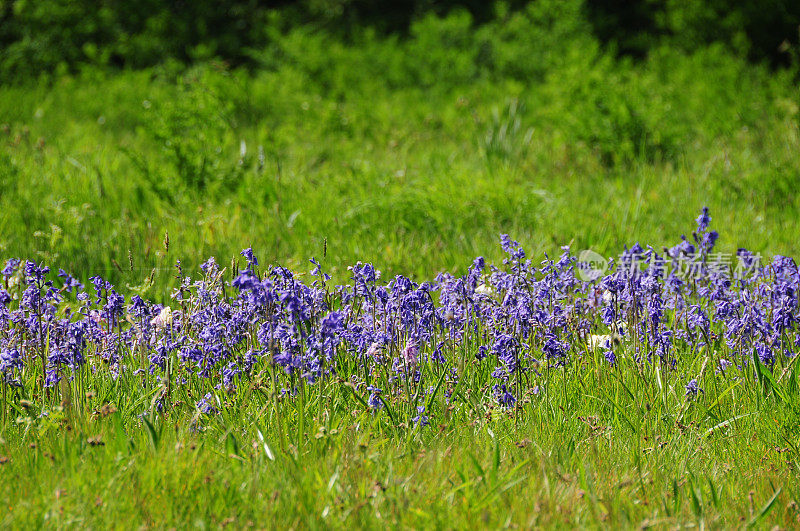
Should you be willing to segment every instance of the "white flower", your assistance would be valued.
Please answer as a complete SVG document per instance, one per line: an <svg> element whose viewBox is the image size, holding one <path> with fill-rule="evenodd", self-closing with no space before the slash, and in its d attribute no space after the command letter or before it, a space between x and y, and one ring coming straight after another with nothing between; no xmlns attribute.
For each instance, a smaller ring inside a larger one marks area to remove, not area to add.
<svg viewBox="0 0 800 531"><path fill-rule="evenodd" d="M166 328L172 325L173 319L171 308L168 306L164 306L158 315L151 320L151 324L160 329Z"/></svg>
<svg viewBox="0 0 800 531"><path fill-rule="evenodd" d="M403 348L402 354L406 362L410 366L416 366L419 350L415 340L411 339L406 343L404 350Z"/></svg>
<svg viewBox="0 0 800 531"><path fill-rule="evenodd" d="M481 284L475 288L475 294L491 297L495 295L495 291L494 288L487 284Z"/></svg>
<svg viewBox="0 0 800 531"><path fill-rule="evenodd" d="M609 347L611 344L611 335L598 335L592 334L589 338L588 345L590 350L594 350L603 347Z"/></svg>
<svg viewBox="0 0 800 531"><path fill-rule="evenodd" d="M602 298L603 302L608 303L612 302L613 298L613 294L608 290L604 290L602 294Z"/></svg>
<svg viewBox="0 0 800 531"><path fill-rule="evenodd" d="M381 344L378 342L373 342L369 348L366 354L369 357L375 360L379 360L382 348Z"/></svg>

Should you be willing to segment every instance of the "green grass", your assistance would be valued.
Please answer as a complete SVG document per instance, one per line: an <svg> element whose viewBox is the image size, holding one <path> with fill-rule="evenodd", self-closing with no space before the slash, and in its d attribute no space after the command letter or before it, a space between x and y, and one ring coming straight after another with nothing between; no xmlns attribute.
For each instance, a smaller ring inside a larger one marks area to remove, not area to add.
<svg viewBox="0 0 800 531"><path fill-rule="evenodd" d="M16 527L123 527L216 526L231 522L235 527L423 527L450 528L518 526L573 527L706 526L710 528L796 526L799 518L797 480L797 405L772 392L766 397L755 380L716 375L688 351L674 373L655 374L655 365L638 366L624 359L611 370L599 355L562 369L542 369L539 394L529 396L515 414L489 405L479 385L486 376L475 361L465 363L463 390L469 398L450 409L441 395L431 400L434 423L424 430L393 423L386 413L367 413L348 388L332 380L300 390L304 398L275 402L255 382L226 397L222 415L199 418L185 406L177 405L163 417L146 413L157 386L142 386L129 376L113 382L102 369L92 378L88 397L74 394L70 407L51 409L41 396L5 428L3 452L12 459L2 465L0 523ZM684 398L684 373L699 374L705 394L695 402ZM192 384L180 387L175 404L192 403ZM95 412L109 400L119 407L109 416ZM50 410L49 417L37 417L41 406ZM144 408L146 421L136 420L136 413ZM401 415L402 404L394 403L394 415Z"/></svg>
<svg viewBox="0 0 800 531"><path fill-rule="evenodd" d="M167 298L177 258L189 272L211 254L225 264L250 244L262 260L298 267L317 255L340 280L354 261L371 261L385 273L430 278L441 269L461 272L476 254L499 261L498 234L511 233L536 259L564 244L615 255L624 244L672 245L703 204L709 206L725 252L741 246L766 254L800 255L798 96L795 71L769 71L712 46L689 55L663 48L638 64L612 58L580 26L554 28L552 34L518 44L513 23L495 37L491 28L475 37L457 17L424 20L406 41L368 37L352 46L300 29L277 38L256 72L232 71L211 63L180 72L171 64L145 71L109 73L91 70L46 84L0 88L0 229L0 256L37 259L87 278L95 273L156 300ZM150 429L134 417L149 407L142 388L98 379L93 394L44 419L36 416L56 398L31 397L33 412L19 410L6 420L0 454L11 459L0 467L0 520L4 527L217 527L377 527L624 526L798 526L796 409L750 382L732 386L706 369L703 401L686 402L681 377L698 372L702 357L689 357L662 385L630 368L600 371L593 361L548 374L547 392L534 396L515 419L480 402L448 412L444 404L429 430L406 429L364 412L358 400L336 387L313 391L306 403L277 407L255 388L236 395L239 406L198 433L185 413L161 420ZM90 412L111 401L120 411L103 418ZM480 42L492 43L490 59L481 54ZM87 444L99 435L104 445Z"/></svg>
<svg viewBox="0 0 800 531"><path fill-rule="evenodd" d="M421 88L412 78L403 84L389 76L370 75L367 64L405 53L399 43L347 48L301 32L282 45L306 50L307 56L287 58L280 66L254 73L226 72L210 64L177 77L169 68L109 75L93 71L49 85L0 88L0 115L9 126L0 138L0 254L47 260L85 278L98 272L119 284L137 285L157 266L156 287L169 285L175 258L191 270L211 254L225 263L250 244L263 258L291 265L322 254L325 240L330 264L340 271L357 260L370 261L383 271L429 277L441 270L455 271L477 254L499 259L498 233L511 233L536 255L566 244L612 254L637 240L659 246L673 243L701 205L710 206L727 252L741 245L766 254L798 254L798 95L791 73L749 65L713 47L688 57L664 48L640 65L614 61L589 46L584 56L570 56L550 67L544 79L521 80L492 71ZM164 257L162 241L169 232L169 255ZM323 73L311 62L329 60Z"/></svg>

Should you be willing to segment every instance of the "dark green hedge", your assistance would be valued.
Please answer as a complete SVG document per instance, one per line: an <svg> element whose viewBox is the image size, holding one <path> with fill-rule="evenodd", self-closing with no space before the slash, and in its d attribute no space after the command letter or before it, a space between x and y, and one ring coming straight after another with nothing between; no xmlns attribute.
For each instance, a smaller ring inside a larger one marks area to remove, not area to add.
<svg viewBox="0 0 800 531"><path fill-rule="evenodd" d="M366 26L381 34L406 34L412 21L429 13L443 14L457 8L469 10L475 25L480 25L496 16L523 7L526 2L518 0L496 4L480 0L451 1L407 0L393 2L369 0L303 0L298 2L254 0L0 0L0 80L7 82L22 80L61 70L73 70L85 64L135 68L153 65L171 59L186 63L199 59L218 58L235 65L248 64L251 50L267 47L273 36L291 26L310 24L348 39ZM652 47L666 40L675 45L689 49L718 41L757 61L769 61L774 64L788 64L792 51L786 43L796 43L800 21L800 2L793 0L637 0L592 0L586 2L584 13L599 38L622 54L642 56Z"/></svg>

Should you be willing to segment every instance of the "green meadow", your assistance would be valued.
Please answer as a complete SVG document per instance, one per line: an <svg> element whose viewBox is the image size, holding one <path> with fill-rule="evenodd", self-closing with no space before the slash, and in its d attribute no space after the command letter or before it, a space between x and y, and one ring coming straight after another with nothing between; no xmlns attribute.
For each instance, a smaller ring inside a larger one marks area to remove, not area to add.
<svg viewBox="0 0 800 531"><path fill-rule="evenodd" d="M797 63L773 66L718 42L685 48L670 41L656 42L643 57L630 57L597 37L578 2L535 2L519 10L502 9L480 25L466 10L417 16L403 36L364 28L347 36L303 24L271 29L267 45L249 51L247 65L213 57L118 68L86 62L0 84L0 259L18 257L65 269L87 285L98 274L123 293L169 304L179 259L185 274L198 276L200 264L213 255L228 276L244 267L239 251L251 246L262 264L284 265L310 282L308 258L319 259L336 282L348 283L350 264L369 261L388 279L402 274L422 283L442 271L462 276L476 255L502 264L501 233L520 241L534 262L560 255L562 246L614 256L637 242L660 250L692 232L699 208L708 206L720 236L716 251L732 257L740 246L765 256L800 256L800 98ZM451 410L437 395L430 427L371 413L355 391L333 379L285 401L255 380L223 399L222 412L197 430L193 391L176 399L189 405L159 418L139 416L151 407L160 382L148 374L145 386L104 373L51 393L31 374L24 390L4 394L0 446L0 522L7 528L538 528L607 527L791 528L800 525L796 362L779 366L771 393L751 375L733 383L704 364L707 349L685 350L671 376L623 357L612 372L600 355L546 374L546 384L514 413L489 403L488 377L465 349L460 369L476 397ZM686 400L686 378L704 376L702 400Z"/></svg>
<svg viewBox="0 0 800 531"><path fill-rule="evenodd" d="M155 282L160 291L169 283L176 258L192 269L211 255L227 262L249 244L267 260L295 266L326 252L330 266L340 270L360 259L386 272L429 278L442 270L454 271L476 255L499 258L498 234L511 233L536 256L565 244L609 254L637 241L658 246L672 243L704 204L712 209L727 252L741 246L768 254L797 254L798 97L795 72L751 64L714 45L688 53L665 47L655 48L646 60L617 59L603 49L581 20L557 19L551 29L532 34L526 28L550 15L534 8L475 31L467 14L425 18L413 26L408 40L363 35L353 44L299 27L260 54L256 71L232 70L212 61L186 70L172 63L140 71L106 72L87 67L80 73L0 89L2 179L0 184L0 253L49 261L85 278L98 272L116 283L137 285L156 268ZM166 232L170 241L168 256L162 247Z"/></svg>

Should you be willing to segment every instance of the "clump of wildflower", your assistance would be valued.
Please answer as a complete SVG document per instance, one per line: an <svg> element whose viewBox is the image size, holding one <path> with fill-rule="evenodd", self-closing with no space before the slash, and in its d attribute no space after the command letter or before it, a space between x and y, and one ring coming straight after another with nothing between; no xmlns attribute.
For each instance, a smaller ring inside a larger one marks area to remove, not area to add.
<svg viewBox="0 0 800 531"><path fill-rule="evenodd" d="M498 403L499 404L507 408L513 408L517 400L513 393L509 390L506 384L495 384L493 387L493 393Z"/></svg>
<svg viewBox="0 0 800 531"><path fill-rule="evenodd" d="M375 386L367 386L367 390L371 393L368 399L368 405L374 410L381 410L384 406L383 402L380 397L383 390Z"/></svg>
<svg viewBox="0 0 800 531"><path fill-rule="evenodd" d="M159 314L154 317L151 321L151 325L152 325L159 329L163 329L171 327L173 323L173 316L170 306L165 306L160 310Z"/></svg>
<svg viewBox="0 0 800 531"><path fill-rule="evenodd" d="M419 349L416 341L413 338L408 340L405 347L402 352L403 359L407 365L411 367L416 366L418 359Z"/></svg>
<svg viewBox="0 0 800 531"><path fill-rule="evenodd" d="M214 396L212 393L208 393L196 403L196 407L201 413L209 415L216 414L217 410L213 405L213 400Z"/></svg>
<svg viewBox="0 0 800 531"><path fill-rule="evenodd" d="M694 398L700 393L705 393L699 386L697 379L692 379L685 385L686 395L687 398Z"/></svg>
<svg viewBox="0 0 800 531"><path fill-rule="evenodd" d="M604 356L609 365L614 366L616 365L616 360L617 360L616 356L614 352L611 348L605 348L603 349L604 353Z"/></svg>
<svg viewBox="0 0 800 531"><path fill-rule="evenodd" d="M424 414L425 410L425 405L421 405L416 407L418 415L414 417L413 416L412 421L419 426L429 426L429 417Z"/></svg>

